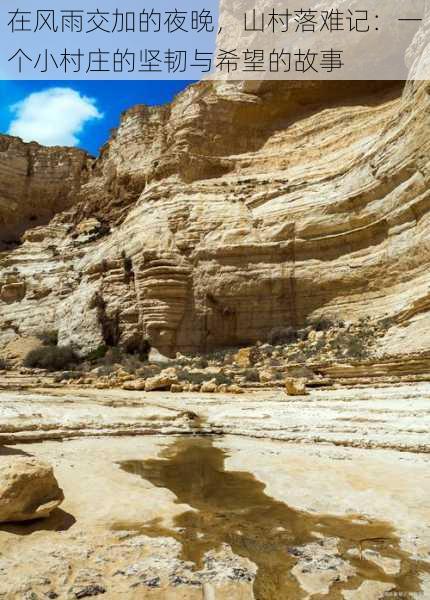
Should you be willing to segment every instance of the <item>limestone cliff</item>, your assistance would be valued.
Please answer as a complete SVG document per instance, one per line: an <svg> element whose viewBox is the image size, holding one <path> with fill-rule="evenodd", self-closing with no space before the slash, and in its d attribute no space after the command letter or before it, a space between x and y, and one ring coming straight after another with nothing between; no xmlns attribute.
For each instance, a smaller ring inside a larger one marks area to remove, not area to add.
<svg viewBox="0 0 430 600"><path fill-rule="evenodd" d="M0 135L0 249L15 244L25 230L38 225L47 224L54 215L72 205L75 195L86 178L92 161L85 152L67 148L46 148L36 143L25 144L18 138Z"/></svg>
<svg viewBox="0 0 430 600"><path fill-rule="evenodd" d="M1 254L0 293L0 342L44 328L59 329L60 343L70 342L85 353L103 343L137 349L146 335L164 353L197 351L265 339L273 326L302 324L310 315L327 314L355 320L363 316L392 317L394 326L380 343L381 352L396 354L423 350L430 345L429 214L430 97L428 83L409 84L403 89L391 83L243 83L200 83L189 88L169 106L151 108L139 106L123 114L120 126L93 165L82 152L37 149L53 169L42 169L52 192L49 210L64 209L46 226L32 227L23 219L17 220L25 232L22 246ZM11 170L9 154L0 153L0 190L6 190L20 206L42 206L37 178L30 184L27 168ZM2 137L2 145L17 144L23 156L32 150L17 141Z"/></svg>

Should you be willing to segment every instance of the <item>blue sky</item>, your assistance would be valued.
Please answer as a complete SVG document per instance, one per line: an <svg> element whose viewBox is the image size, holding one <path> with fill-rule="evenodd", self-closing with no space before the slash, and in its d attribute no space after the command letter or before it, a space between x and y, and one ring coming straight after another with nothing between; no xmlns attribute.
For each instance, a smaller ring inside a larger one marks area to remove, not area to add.
<svg viewBox="0 0 430 600"><path fill-rule="evenodd" d="M107 140L111 129L118 125L121 112L137 104L159 105L171 101L173 97L190 83L185 81L73 81L69 82L65 81L0 81L0 132L18 135L29 141L34 140L49 145L69 145L87 149L92 155L97 155L100 148Z"/></svg>

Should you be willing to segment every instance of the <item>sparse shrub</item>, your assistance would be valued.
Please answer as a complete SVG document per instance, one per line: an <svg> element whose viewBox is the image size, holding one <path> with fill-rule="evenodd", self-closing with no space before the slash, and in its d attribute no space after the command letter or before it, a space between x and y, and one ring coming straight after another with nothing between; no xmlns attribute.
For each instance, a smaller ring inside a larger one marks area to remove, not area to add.
<svg viewBox="0 0 430 600"><path fill-rule="evenodd" d="M206 354L204 359L203 360L221 363L224 362L226 351L224 350L215 350Z"/></svg>
<svg viewBox="0 0 430 600"><path fill-rule="evenodd" d="M208 367L209 365L208 361L206 358L200 357L195 366L198 368L204 369Z"/></svg>
<svg viewBox="0 0 430 600"><path fill-rule="evenodd" d="M133 373L142 366L142 362L139 356L134 354L129 353L116 346L111 347L103 344L88 354L85 358L89 361L94 363L94 362L101 366L110 367L114 365L121 365L126 370L131 373Z"/></svg>
<svg viewBox="0 0 430 600"><path fill-rule="evenodd" d="M36 337L46 346L57 346L58 344L58 331L53 329L48 331L48 329L36 333Z"/></svg>
<svg viewBox="0 0 430 600"><path fill-rule="evenodd" d="M275 357L271 357L269 361L268 362L271 367L280 367L282 364L282 360L281 362L280 358Z"/></svg>
<svg viewBox="0 0 430 600"><path fill-rule="evenodd" d="M312 319L309 320L308 323L311 328L316 331L326 331L333 327L335 325L335 321L332 318L328 317L321 317L323 316Z"/></svg>
<svg viewBox="0 0 430 600"><path fill-rule="evenodd" d="M225 384L229 385L233 383L232 378L227 375L223 373L218 373L216 374L208 372L194 371L189 371L182 369L177 372L178 380L182 382L186 382L200 385L206 382L210 381L214 379L218 385Z"/></svg>
<svg viewBox="0 0 430 600"><path fill-rule="evenodd" d="M366 358L369 354L368 350L365 344L365 339L358 336L354 336L349 338L346 347L349 357L361 360Z"/></svg>
<svg viewBox="0 0 430 600"><path fill-rule="evenodd" d="M102 222L97 232L97 237L102 237L107 235L110 234L111 230L110 226L105 223Z"/></svg>
<svg viewBox="0 0 430 600"><path fill-rule="evenodd" d="M148 359L148 357L151 350L151 340L149 336L145 336L141 341L139 349L139 358L143 361L149 360Z"/></svg>
<svg viewBox="0 0 430 600"><path fill-rule="evenodd" d="M98 376L107 377L115 373L115 369L112 365L104 364L102 365L97 367L95 371Z"/></svg>
<svg viewBox="0 0 430 600"><path fill-rule="evenodd" d="M297 339L297 332L294 327L290 326L286 327L277 327L272 329L269 334L268 341L271 345L275 345L288 344L295 342Z"/></svg>
<svg viewBox="0 0 430 600"><path fill-rule="evenodd" d="M136 375L141 378L145 378L152 377L160 373L162 369L159 366L155 365L143 365L145 366L140 366L138 370L136 371Z"/></svg>
<svg viewBox="0 0 430 600"><path fill-rule="evenodd" d="M69 346L42 346L42 347L31 350L24 359L23 363L25 367L32 368L39 368L54 371L65 369L71 365L76 363L78 359L73 349Z"/></svg>
<svg viewBox="0 0 430 600"><path fill-rule="evenodd" d="M247 369L244 371L244 375L245 381L250 382L258 383L260 380L258 369L257 369L249 368L251 369Z"/></svg>
<svg viewBox="0 0 430 600"><path fill-rule="evenodd" d="M310 328L306 327L308 328L304 328L297 331L297 339L300 341L306 341L308 338L310 332Z"/></svg>
<svg viewBox="0 0 430 600"><path fill-rule="evenodd" d="M278 369L280 370L275 370L274 375L275 382L276 381L284 381L285 379L285 374L282 369Z"/></svg>
<svg viewBox="0 0 430 600"><path fill-rule="evenodd" d="M212 375L210 375L200 372L192 372L182 369L177 371L177 377L180 382L188 382L194 384L201 384L212 379Z"/></svg>
<svg viewBox="0 0 430 600"><path fill-rule="evenodd" d="M91 351L85 358L89 361L91 362L99 360L105 357L106 354L108 350L108 346L103 344L103 345L98 346L95 350Z"/></svg>
<svg viewBox="0 0 430 600"><path fill-rule="evenodd" d="M288 358L290 361L300 363L305 363L306 361L306 352L305 352L301 350L296 350L291 353Z"/></svg>
<svg viewBox="0 0 430 600"><path fill-rule="evenodd" d="M65 371L55 376L54 381L55 383L59 383L62 381L68 381L80 379L82 377L82 373L78 371Z"/></svg>
<svg viewBox="0 0 430 600"><path fill-rule="evenodd" d="M362 360L370 356L370 347L373 341L373 335L367 331L363 330L346 331L344 330L337 335L330 345L331 348L339 358Z"/></svg>
<svg viewBox="0 0 430 600"><path fill-rule="evenodd" d="M181 356L180 358L176 358L175 361L175 365L178 367L185 367L190 365L191 363L191 359L185 356Z"/></svg>
<svg viewBox="0 0 430 600"><path fill-rule="evenodd" d="M394 317L387 316L385 317L379 321L379 325L384 329L388 329L396 324Z"/></svg>
<svg viewBox="0 0 430 600"><path fill-rule="evenodd" d="M314 345L314 351L317 353L322 352L326 347L326 343L324 339L318 339Z"/></svg>
<svg viewBox="0 0 430 600"><path fill-rule="evenodd" d="M122 357L121 364L126 371L134 375L142 366L142 362L138 355L133 355L127 354Z"/></svg>
<svg viewBox="0 0 430 600"><path fill-rule="evenodd" d="M106 365L121 364L123 359L123 354L120 348L116 347L112 347L102 346L99 351L100 354L104 352L103 356L100 357L103 359L103 364Z"/></svg>
<svg viewBox="0 0 430 600"><path fill-rule="evenodd" d="M233 379L229 376L224 373L218 373L213 377L218 385L222 385L222 384L226 385L230 385L233 383Z"/></svg>

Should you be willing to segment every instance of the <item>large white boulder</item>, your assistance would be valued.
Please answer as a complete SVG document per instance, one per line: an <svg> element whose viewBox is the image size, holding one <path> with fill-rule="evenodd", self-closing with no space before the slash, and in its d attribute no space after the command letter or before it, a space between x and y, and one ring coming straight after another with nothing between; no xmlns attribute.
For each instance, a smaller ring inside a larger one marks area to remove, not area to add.
<svg viewBox="0 0 430 600"><path fill-rule="evenodd" d="M53 510L59 506L64 499L64 495L54 475L52 466L35 458L27 457L8 457L1 458L0 465L0 522L24 521L48 517Z"/></svg>

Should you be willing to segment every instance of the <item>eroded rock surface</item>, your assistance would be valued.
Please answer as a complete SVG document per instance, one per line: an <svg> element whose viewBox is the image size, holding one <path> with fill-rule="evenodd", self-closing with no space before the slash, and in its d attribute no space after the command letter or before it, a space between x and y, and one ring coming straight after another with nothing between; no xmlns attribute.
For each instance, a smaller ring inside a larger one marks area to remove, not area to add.
<svg viewBox="0 0 430 600"><path fill-rule="evenodd" d="M41 224L45 225L57 213L68 208L73 204L74 198L81 185L87 178L92 160L84 151L68 148L47 148L35 143L25 143L19 138L0 135L0 249L17 242L24 231Z"/></svg>
<svg viewBox="0 0 430 600"><path fill-rule="evenodd" d="M266 340L272 328L281 325L302 326L307 317L326 314L355 321L370 314L376 319L392 318L392 325L377 346L384 355L418 353L429 344L428 249L428 205L429 96L427 83L409 83L403 90L392 85L361 82L299 85L288 82L267 83L253 86L248 83L201 83L190 87L169 106L158 108L137 107L124 113L120 126L87 175L87 158L77 152L63 157L51 150L36 149L52 162L56 177L45 168L46 174L67 187L70 210L57 215L48 226L26 229L24 245L1 256L0 339L3 343L40 329L40 323L59 332L60 343L70 343L84 354L103 344L119 345L132 351L140 348L146 336L165 355ZM1 167L8 164L8 151L0 156L0 180L25 202L21 187L28 178L16 170L12 186ZM25 148L16 141L2 138L4 145ZM64 177L63 168L73 179L73 185Z"/></svg>
<svg viewBox="0 0 430 600"><path fill-rule="evenodd" d="M425 567L429 561L430 538L428 497L429 483L428 455L348 448L326 444L301 445L228 436L213 441L215 447L227 451L225 469L230 477L248 474L272 501L289 507L311 522L311 539L303 540L300 521L285 519L283 533L275 530L271 536L260 530L260 519L250 519L248 512L215 504L213 530L203 511L194 531L183 532L197 511L167 485L159 486L118 466L123 463L154 465L153 475L157 477L159 467L167 463L164 451L176 443L177 437L134 436L94 438L23 444L10 450L27 452L52 463L66 497L60 511L41 523L0 526L0 597L8 600L53 597L70 600L86 590L104 588L103 598L174 600L250 600L255 597L271 600L279 600L279 581L274 577L259 597L254 589L257 566L243 556L250 551L269 561L272 552L279 551L286 579L293 587L290 598L325 595L348 599L379 600L388 589L400 594L406 589L411 599L427 598L430 589ZM200 462L200 468L178 473L198 484L196 488L184 485L185 493L196 494L209 483L204 474L208 464ZM242 526L235 528L230 540L237 549L210 543L229 519L242 521ZM189 545L201 542L205 554L201 562L183 555ZM344 525L336 533L325 519L329 515ZM293 536L293 541L275 545L275 535ZM394 573L391 556L401 557L400 574ZM200 502L204 507L211 497L201 493ZM351 539L353 552L344 547L345 539ZM195 443L199 438L187 438L183 443ZM362 550L365 562L356 558ZM292 575L286 565L296 569Z"/></svg>

